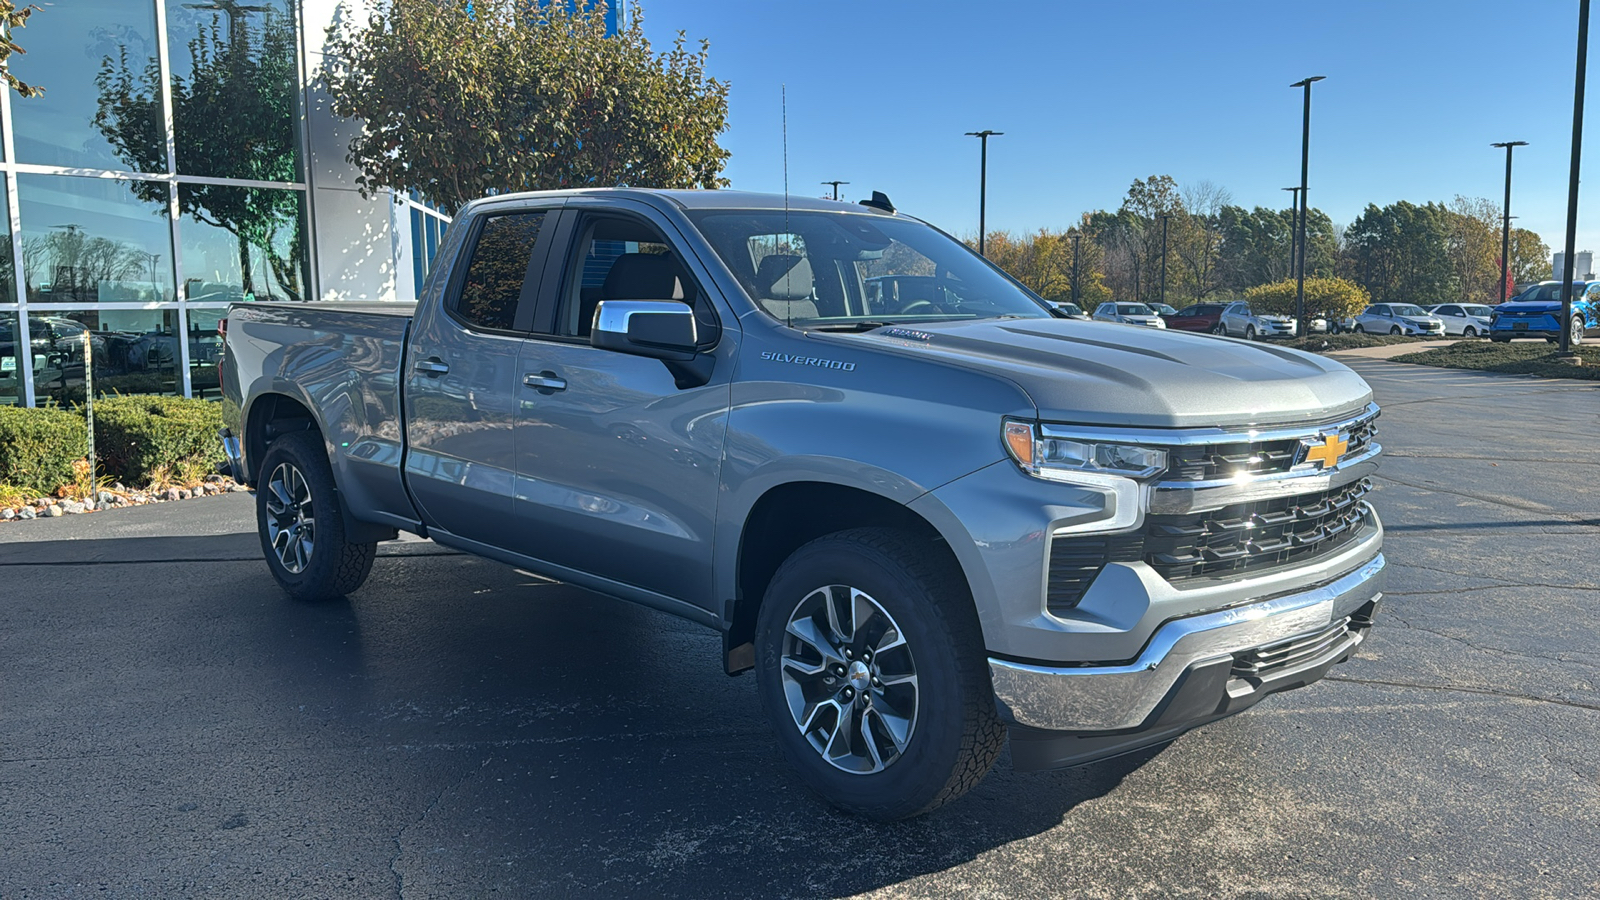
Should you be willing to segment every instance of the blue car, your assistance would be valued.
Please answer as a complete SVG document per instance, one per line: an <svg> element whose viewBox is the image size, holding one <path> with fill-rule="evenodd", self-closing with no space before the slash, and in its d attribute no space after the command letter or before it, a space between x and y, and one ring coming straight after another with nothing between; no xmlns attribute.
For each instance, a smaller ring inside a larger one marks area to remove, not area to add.
<svg viewBox="0 0 1600 900"><path fill-rule="evenodd" d="M1491 341L1503 342L1522 337L1541 337L1551 342L1558 342L1561 336L1562 288L1560 281L1546 281L1533 286L1495 308L1490 333ZM1600 335L1600 281L1574 282L1572 310L1572 344L1581 344L1587 336Z"/></svg>

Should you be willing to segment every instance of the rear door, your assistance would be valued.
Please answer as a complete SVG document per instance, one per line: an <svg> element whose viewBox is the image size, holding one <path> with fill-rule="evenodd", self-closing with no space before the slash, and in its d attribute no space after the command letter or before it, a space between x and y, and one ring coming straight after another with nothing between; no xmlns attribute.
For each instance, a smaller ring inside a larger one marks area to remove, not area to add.
<svg viewBox="0 0 1600 900"><path fill-rule="evenodd" d="M408 446L405 467L407 483L427 526L475 541L498 546L513 525L512 492L515 475L514 428L520 395L519 354L537 305L538 289L560 214L555 208L513 207L473 216L459 235L454 228L439 256L451 260L449 271L438 272L420 302L405 356L404 389Z"/></svg>
<svg viewBox="0 0 1600 900"><path fill-rule="evenodd" d="M730 313L704 285L711 284L696 260L681 251L673 225L645 206L573 200L566 211L572 240L551 258L539 325L521 347L517 411L516 550L526 555L713 609L712 540L737 331ZM715 358L709 383L680 385L663 361L594 348L588 340L596 305L610 299L683 300L695 309L702 350Z"/></svg>

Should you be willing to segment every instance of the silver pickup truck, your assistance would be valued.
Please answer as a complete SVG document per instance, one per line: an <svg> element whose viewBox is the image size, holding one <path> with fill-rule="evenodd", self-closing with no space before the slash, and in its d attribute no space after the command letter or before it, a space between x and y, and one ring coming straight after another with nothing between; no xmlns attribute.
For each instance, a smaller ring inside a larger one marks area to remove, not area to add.
<svg viewBox="0 0 1600 900"><path fill-rule="evenodd" d="M255 487L262 548L273 576L291 596L310 601L356 591L373 565L375 544L401 531L699 622L720 632L726 672L752 671L779 748L810 786L839 807L881 820L917 815L961 795L984 777L1009 739L1013 766L1026 770L1077 765L1158 743L1315 679L1356 650L1372 620L1386 580L1381 525L1366 497L1379 454L1371 389L1341 364L1297 351L1222 338L1059 318L1046 303L952 238L877 198L861 205L740 193L613 190L504 195L467 205L452 224L419 302L240 303L228 315L223 365L225 444L237 475Z"/></svg>

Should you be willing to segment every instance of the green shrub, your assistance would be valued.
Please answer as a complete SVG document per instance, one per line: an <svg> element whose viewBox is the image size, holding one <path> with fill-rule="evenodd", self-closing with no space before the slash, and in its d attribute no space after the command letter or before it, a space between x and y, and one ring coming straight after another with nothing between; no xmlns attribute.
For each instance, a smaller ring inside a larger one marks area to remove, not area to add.
<svg viewBox="0 0 1600 900"><path fill-rule="evenodd" d="M51 494L57 487L74 481L73 462L86 457L88 450L85 422L81 412L50 407L28 408L0 406L0 483L36 494Z"/></svg>
<svg viewBox="0 0 1600 900"><path fill-rule="evenodd" d="M223 455L218 433L222 426L220 405L209 401L166 396L119 396L97 400L95 406L95 428L96 450L102 472L114 475L130 485L148 484L161 469L171 470L182 464L215 466L223 461Z"/></svg>

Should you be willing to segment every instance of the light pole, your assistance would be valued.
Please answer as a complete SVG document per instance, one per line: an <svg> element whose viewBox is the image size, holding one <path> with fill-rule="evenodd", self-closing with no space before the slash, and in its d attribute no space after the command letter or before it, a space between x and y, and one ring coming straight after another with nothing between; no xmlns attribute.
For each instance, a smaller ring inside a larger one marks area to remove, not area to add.
<svg viewBox="0 0 1600 900"><path fill-rule="evenodd" d="M1282 188L1282 190L1290 192L1292 197L1291 206L1291 244L1290 267L1286 277L1293 278L1297 270L1297 258L1299 243L1299 228L1300 214L1298 198L1301 188L1296 186Z"/></svg>
<svg viewBox="0 0 1600 900"><path fill-rule="evenodd" d="M1575 362L1579 361L1571 350L1572 289L1575 272L1575 236L1577 219L1584 93L1586 76L1587 37L1590 0L1580 0L1571 157L1562 286L1563 314L1558 357Z"/></svg>
<svg viewBox="0 0 1600 900"><path fill-rule="evenodd" d="M1081 237L1081 232L1073 232L1072 236L1073 254L1073 264L1071 288L1072 292L1072 301L1075 306L1079 304L1079 249Z"/></svg>
<svg viewBox="0 0 1600 900"><path fill-rule="evenodd" d="M1171 213L1161 213L1158 217L1162 222L1161 282L1159 289L1159 302L1165 306L1165 293L1167 282L1167 255L1168 224L1171 217Z"/></svg>
<svg viewBox="0 0 1600 900"><path fill-rule="evenodd" d="M981 144L980 167L980 209L979 250L980 256L985 256L986 171L987 140L992 136L1002 135L1004 133L987 129L982 131L965 133L969 136L979 137Z"/></svg>
<svg viewBox="0 0 1600 900"><path fill-rule="evenodd" d="M1494 142L1491 147L1506 149L1506 166L1504 192L1501 277L1500 282L1500 302L1504 303L1507 298L1507 285L1509 265L1510 207L1511 198L1512 156L1514 148L1527 145L1526 141Z"/></svg>
<svg viewBox="0 0 1600 900"><path fill-rule="evenodd" d="M1296 313L1298 330L1304 334L1304 291L1306 244L1306 222L1308 206L1308 188L1309 142L1311 99L1311 85L1317 81L1324 80L1326 76L1311 76L1290 86L1304 88L1301 175L1298 222L1296 229L1298 243L1297 256L1297 274Z"/></svg>
<svg viewBox="0 0 1600 900"><path fill-rule="evenodd" d="M839 185L850 184L848 181L834 180L832 181L824 181L820 183L826 186L832 186L833 192L832 199L836 201L839 199Z"/></svg>

